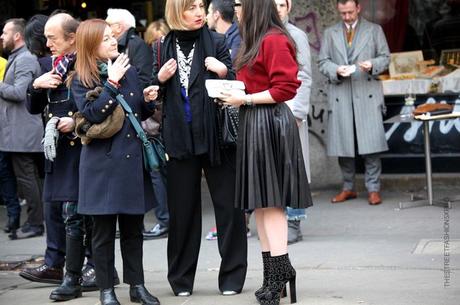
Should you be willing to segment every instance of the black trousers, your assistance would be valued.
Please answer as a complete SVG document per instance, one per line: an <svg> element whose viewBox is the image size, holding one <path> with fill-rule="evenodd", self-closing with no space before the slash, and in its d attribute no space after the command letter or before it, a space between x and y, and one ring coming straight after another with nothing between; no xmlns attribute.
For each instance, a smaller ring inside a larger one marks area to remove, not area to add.
<svg viewBox="0 0 460 305"><path fill-rule="evenodd" d="M168 243L168 279L175 294L186 291L191 293L193 289L201 239L202 226L201 185L202 171L204 171L214 208L217 229L219 253L222 259L219 272L218 283L220 291L231 290L240 292L244 284L247 268L247 242L245 222L243 211L234 207L235 171L235 151L231 150L223 153L223 160L221 165L212 167L205 156L195 156L185 160L171 158L167 165L167 195L170 220Z"/></svg>
<svg viewBox="0 0 460 305"><path fill-rule="evenodd" d="M39 226L43 225L44 216L43 211L42 195L43 189L43 183L38 166L37 165L36 160L38 153L11 153L10 155L14 171L17 181L17 185L27 202L27 211L28 217L27 222L33 226Z"/></svg>
<svg viewBox="0 0 460 305"><path fill-rule="evenodd" d="M120 243L123 262L123 282L132 285L144 284L143 261L143 221L144 215L132 215L121 214L117 215L97 215L93 216L93 233L92 231L93 256L95 267L97 284L100 289L113 288L115 261L115 243L116 223L118 218L120 234Z"/></svg>

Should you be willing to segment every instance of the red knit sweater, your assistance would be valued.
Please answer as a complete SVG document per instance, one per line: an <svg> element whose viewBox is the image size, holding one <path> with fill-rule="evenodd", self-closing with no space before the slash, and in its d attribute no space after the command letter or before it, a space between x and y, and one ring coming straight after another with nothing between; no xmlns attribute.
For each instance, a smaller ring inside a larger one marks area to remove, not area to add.
<svg viewBox="0 0 460 305"><path fill-rule="evenodd" d="M271 96L277 102L284 102L291 99L296 95L296 91L301 83L297 78L298 68L295 58L295 49L284 34L278 31L273 30L266 34L261 43L258 55L250 68L248 65L242 67L237 73L237 79L244 82L246 87L246 93L251 94L261 92L268 89Z"/></svg>

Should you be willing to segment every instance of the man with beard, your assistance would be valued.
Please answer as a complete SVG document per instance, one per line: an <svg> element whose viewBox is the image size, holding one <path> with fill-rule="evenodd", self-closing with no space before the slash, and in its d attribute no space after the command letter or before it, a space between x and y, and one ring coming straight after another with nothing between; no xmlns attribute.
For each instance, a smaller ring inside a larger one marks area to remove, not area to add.
<svg viewBox="0 0 460 305"><path fill-rule="evenodd" d="M36 161L42 151L41 143L43 126L40 115L30 115L25 106L27 86L40 71L40 67L37 58L28 51L25 45L24 38L25 19L11 19L6 21L1 37L4 51L9 53L8 61L3 82L0 82L0 151L9 155L18 184L22 191L28 205L27 210L28 218L18 235L16 233L19 223L20 212L8 213L9 221L10 238L27 238L44 235L43 221L43 207L41 199L42 185L38 167Z"/></svg>

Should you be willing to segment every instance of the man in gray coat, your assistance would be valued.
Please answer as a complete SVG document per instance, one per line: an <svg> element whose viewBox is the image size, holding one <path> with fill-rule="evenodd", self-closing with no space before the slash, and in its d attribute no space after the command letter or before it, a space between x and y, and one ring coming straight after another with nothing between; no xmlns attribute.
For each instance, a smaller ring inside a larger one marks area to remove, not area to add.
<svg viewBox="0 0 460 305"><path fill-rule="evenodd" d="M43 125L40 115L32 115L27 111L25 102L28 85L40 72L40 68L37 58L28 51L25 45L24 38L25 19L11 19L6 22L1 36L4 50L10 53L4 79L0 86L0 151L9 153L18 184L28 205L28 218L20 233L19 237L25 238L43 235L44 230L43 225L42 184L36 161L37 153L42 153L41 141L43 132Z"/></svg>
<svg viewBox="0 0 460 305"><path fill-rule="evenodd" d="M381 161L378 153L388 149L383 126L382 113L384 106L384 102L382 86L376 76L387 69L390 59L389 49L382 28L378 25L370 22L359 16L360 10L359 0L337 0L337 8L343 21L326 29L323 38L318 61L320 71L329 79L328 102L328 130L327 145L328 155L338 157L344 180L342 192L331 199L333 203L342 202L349 199L356 198L357 194L354 189L355 163L355 156L356 152L364 158L365 164L365 182L368 193L369 204L376 205L381 203L380 188Z"/></svg>

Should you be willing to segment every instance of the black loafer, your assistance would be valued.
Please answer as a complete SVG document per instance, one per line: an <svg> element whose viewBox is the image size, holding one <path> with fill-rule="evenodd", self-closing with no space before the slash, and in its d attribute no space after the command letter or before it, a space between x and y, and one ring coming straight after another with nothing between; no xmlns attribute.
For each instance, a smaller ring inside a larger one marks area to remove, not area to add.
<svg viewBox="0 0 460 305"><path fill-rule="evenodd" d="M134 303L140 303L143 305L160 305L160 302L158 298L150 294L142 283L139 285L134 285L130 286L130 301Z"/></svg>

